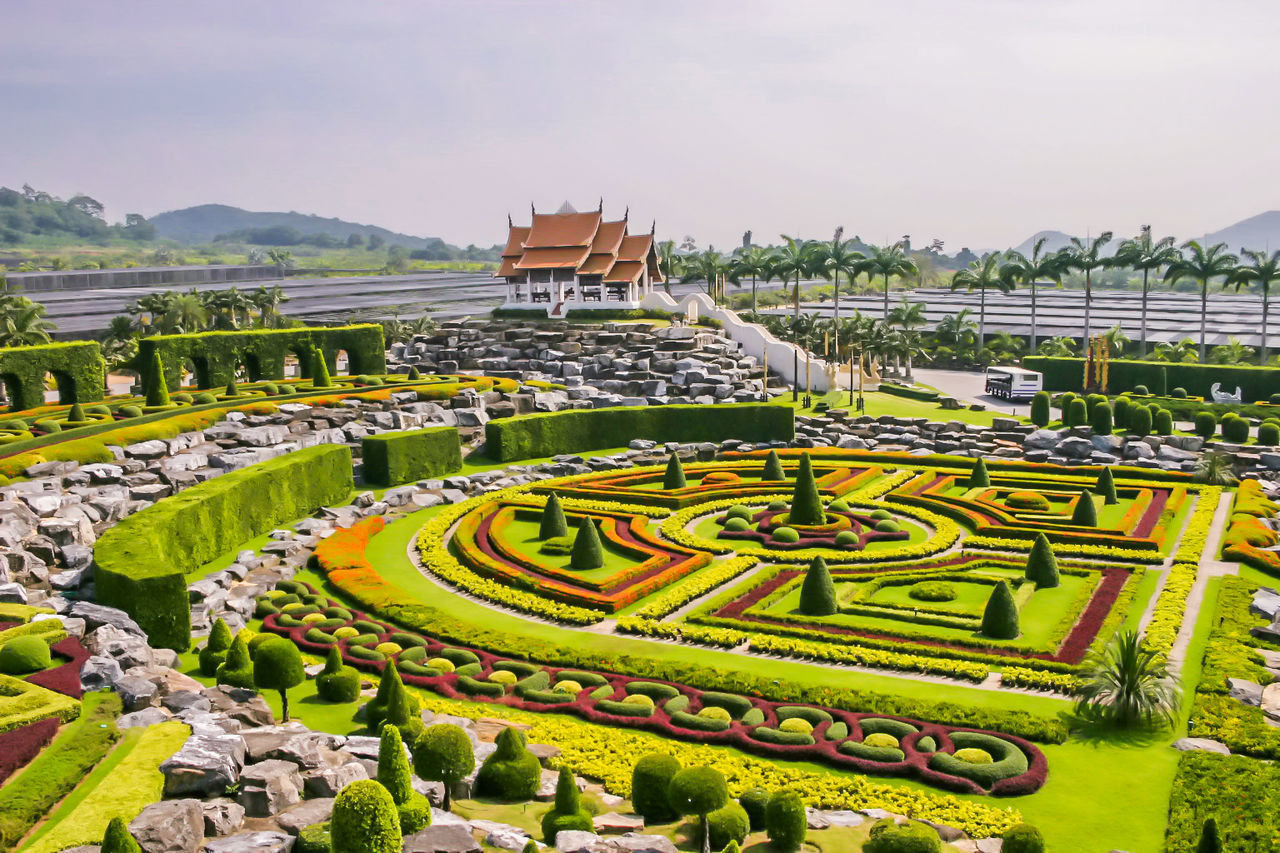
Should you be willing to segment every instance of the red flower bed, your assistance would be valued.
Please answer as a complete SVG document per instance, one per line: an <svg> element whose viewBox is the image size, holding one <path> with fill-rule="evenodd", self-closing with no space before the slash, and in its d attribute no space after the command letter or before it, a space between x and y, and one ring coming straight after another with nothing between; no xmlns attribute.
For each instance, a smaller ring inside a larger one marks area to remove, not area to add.
<svg viewBox="0 0 1280 853"><path fill-rule="evenodd" d="M0 783L4 782L7 778L37 755L51 740L58 730L60 724L57 718L51 717L0 734Z"/></svg>

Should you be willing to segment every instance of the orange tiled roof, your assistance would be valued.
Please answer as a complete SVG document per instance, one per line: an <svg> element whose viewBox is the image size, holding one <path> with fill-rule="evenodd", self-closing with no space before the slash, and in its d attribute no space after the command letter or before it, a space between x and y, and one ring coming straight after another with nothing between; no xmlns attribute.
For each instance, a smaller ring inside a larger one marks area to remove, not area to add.
<svg viewBox="0 0 1280 853"><path fill-rule="evenodd" d="M502 257L506 258L511 257L518 257L522 254L523 248L523 244L527 238L531 229L527 227L519 226L511 226L507 243L502 253Z"/></svg>
<svg viewBox="0 0 1280 853"><path fill-rule="evenodd" d="M603 281L611 283L623 282L628 283L638 280L645 267L644 261L619 260L615 262L609 271L604 277Z"/></svg>
<svg viewBox="0 0 1280 853"><path fill-rule="evenodd" d="M652 244L652 234L626 236L622 241L617 254L620 261L644 261Z"/></svg>
<svg viewBox="0 0 1280 853"><path fill-rule="evenodd" d="M598 210L587 213L534 214L532 225L523 242L525 249L579 246L586 248L590 246L601 224L602 215Z"/></svg>
<svg viewBox="0 0 1280 853"><path fill-rule="evenodd" d="M514 265L515 270L548 269L577 269L587 257L589 250L588 246L574 247L526 248L522 256Z"/></svg>
<svg viewBox="0 0 1280 853"><path fill-rule="evenodd" d="M578 275L601 275L606 282L635 282L647 266L654 281L664 281L658 266L652 234L627 235L627 219L605 222L600 211L587 213L567 212L548 214L534 214L531 226L511 226L496 277L510 277L535 269L573 269Z"/></svg>

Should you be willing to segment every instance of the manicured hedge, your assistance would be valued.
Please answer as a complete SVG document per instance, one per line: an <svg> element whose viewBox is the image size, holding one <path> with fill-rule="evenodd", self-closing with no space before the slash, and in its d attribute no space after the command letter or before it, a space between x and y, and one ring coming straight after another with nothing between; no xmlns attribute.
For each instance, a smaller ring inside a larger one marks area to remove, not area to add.
<svg viewBox="0 0 1280 853"><path fill-rule="evenodd" d="M91 341L70 342L0 349L0 376L4 377L6 388L10 397L10 411L19 411L44 406L44 377L46 372L53 374L58 383L60 400L64 404L84 403L102 400L104 396L105 363L98 344Z"/></svg>
<svg viewBox="0 0 1280 853"><path fill-rule="evenodd" d="M1114 392L1133 391L1136 386L1144 385L1153 390L1161 387L1160 371L1166 371L1169 386L1182 387L1197 396L1208 396L1212 385L1219 381L1223 390L1233 393L1238 386L1242 389L1246 404L1266 399L1280 387L1280 368L1262 367L1166 363L1123 360L1110 360L1108 387ZM1022 360L1023 367L1043 373L1044 389L1052 391L1081 391L1084 374L1083 360L1079 358L1057 358L1030 356Z"/></svg>
<svg viewBox="0 0 1280 853"><path fill-rule="evenodd" d="M490 421L486 426L486 454L497 462L624 446L636 438L683 442L717 441L734 438L749 442L778 440L789 441L794 437L794 412L788 407L748 403L707 406L670 406L626 407L566 411Z"/></svg>
<svg viewBox="0 0 1280 853"><path fill-rule="evenodd" d="M364 481L372 485L390 487L426 478L438 477L459 471L462 466L461 444L458 429L451 427L434 427L420 430L379 434L363 438L362 445Z"/></svg>
<svg viewBox="0 0 1280 853"><path fill-rule="evenodd" d="M101 603L127 611L147 633L152 645L184 651L190 644L190 617L186 573L236 546L283 523L311 513L319 507L345 500L353 487L350 449L339 445L324 445L302 450L220 476L165 499L107 529L94 549L97 596Z"/></svg>

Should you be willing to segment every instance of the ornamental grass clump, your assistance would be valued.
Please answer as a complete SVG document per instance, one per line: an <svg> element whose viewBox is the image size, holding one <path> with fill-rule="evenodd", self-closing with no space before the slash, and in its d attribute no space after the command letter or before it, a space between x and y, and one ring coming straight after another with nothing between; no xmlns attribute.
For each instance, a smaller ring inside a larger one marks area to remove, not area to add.
<svg viewBox="0 0 1280 853"><path fill-rule="evenodd" d="M380 738L377 773L377 780L389 792L398 812L400 830L403 835L409 835L430 824L431 820L431 806L427 798L415 791L412 786L412 775L399 730L394 725L383 725Z"/></svg>
<svg viewBox="0 0 1280 853"><path fill-rule="evenodd" d="M546 844L554 845L558 833L562 831L570 831L593 832L593 816L582 806L579 789L572 773L567 767L560 767L553 807L541 818L541 827Z"/></svg>
<svg viewBox="0 0 1280 853"><path fill-rule="evenodd" d="M331 853L399 853L402 847L402 839L397 811L391 795L378 781L365 779L349 783L335 796L330 824Z"/></svg>
<svg viewBox="0 0 1280 853"><path fill-rule="evenodd" d="M1073 510L1071 522L1076 525L1090 527L1098 527L1097 513L1092 494L1087 490L1081 492Z"/></svg>
<svg viewBox="0 0 1280 853"><path fill-rule="evenodd" d="M1027 579L1035 583L1036 589L1053 588L1059 586L1060 580L1057 562L1048 538L1043 532L1038 532L1035 539L1029 555L1024 574Z"/></svg>
<svg viewBox="0 0 1280 853"><path fill-rule="evenodd" d="M1164 655L1144 645L1136 631L1126 630L1119 634L1105 650L1090 659L1088 672L1080 689L1076 709L1083 718L1108 722L1122 728L1164 726L1173 723L1179 704L1178 688Z"/></svg>
<svg viewBox="0 0 1280 853"><path fill-rule="evenodd" d="M589 570L601 568L604 564L603 548L600 539L594 520L589 516L583 516L579 521L570 556L570 568L577 570Z"/></svg>
<svg viewBox="0 0 1280 853"><path fill-rule="evenodd" d="M799 610L806 615L825 616L835 614L838 610L833 580L825 561L820 555L813 558L801 586L799 600Z"/></svg>
<svg viewBox="0 0 1280 853"><path fill-rule="evenodd" d="M522 801L531 799L537 791L541 777L541 765L537 758L526 747L524 732L512 727L506 727L495 740L496 749L483 764L476 778L476 789L478 794L510 801Z"/></svg>
<svg viewBox="0 0 1280 853"><path fill-rule="evenodd" d="M806 452L801 455L795 488L787 518L790 524L809 525L822 525L826 519L812 468L811 456Z"/></svg>
<svg viewBox="0 0 1280 853"><path fill-rule="evenodd" d="M761 480L766 481L782 481L786 479L784 470L778 455L775 450L770 450L766 458L765 464L761 476Z"/></svg>
<svg viewBox="0 0 1280 853"><path fill-rule="evenodd" d="M640 758L632 769L632 808L650 824L670 823L679 816L668 799L667 792L673 777L683 769L679 760L665 753L651 753Z"/></svg>
<svg viewBox="0 0 1280 853"><path fill-rule="evenodd" d="M996 639L1013 639L1019 635L1018 612L1009 585L1004 579L996 583L985 607L981 625L981 634Z"/></svg>
<svg viewBox="0 0 1280 853"><path fill-rule="evenodd" d="M548 497L541 516L539 531L539 540L545 540L560 537L566 537L568 533L567 521L560 501L556 493L552 492Z"/></svg>
<svg viewBox="0 0 1280 853"><path fill-rule="evenodd" d="M412 748L414 773L424 780L441 782L443 786L442 809L450 811L452 788L472 772L475 766L473 745L466 732L460 726L449 724L437 724L426 728Z"/></svg>
<svg viewBox="0 0 1280 853"><path fill-rule="evenodd" d="M316 693L324 701L336 703L354 702L359 696L361 681L360 673L353 667L343 664L338 645L332 645L329 650L324 669L316 676Z"/></svg>
<svg viewBox="0 0 1280 853"><path fill-rule="evenodd" d="M670 457L665 471L663 485L664 490L672 490L685 488L687 484L685 474L678 454L673 452Z"/></svg>
<svg viewBox="0 0 1280 853"><path fill-rule="evenodd" d="M985 487L990 486L990 479L987 467L983 458L979 456L969 476L967 483L967 487L972 488Z"/></svg>

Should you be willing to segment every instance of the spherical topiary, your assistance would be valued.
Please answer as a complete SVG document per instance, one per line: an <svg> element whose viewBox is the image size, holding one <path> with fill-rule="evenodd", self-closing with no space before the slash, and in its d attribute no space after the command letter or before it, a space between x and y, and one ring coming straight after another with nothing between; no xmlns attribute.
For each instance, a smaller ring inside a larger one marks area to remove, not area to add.
<svg viewBox="0 0 1280 853"><path fill-rule="evenodd" d="M898 523L891 519L885 519L876 522L874 528L877 532L891 533L900 532L900 527Z"/></svg>
<svg viewBox="0 0 1280 853"><path fill-rule="evenodd" d="M544 540L561 537L566 537L568 533L567 521L558 496L553 492L548 497L541 516L539 532L539 539Z"/></svg>
<svg viewBox="0 0 1280 853"><path fill-rule="evenodd" d="M753 515L752 510L748 507L744 505L734 505L725 512L728 519L739 518L749 521Z"/></svg>
<svg viewBox="0 0 1280 853"><path fill-rule="evenodd" d="M1028 491L1016 491L1009 494L1005 499L1006 506L1011 509L1044 512L1050 509L1049 501L1040 493Z"/></svg>
<svg viewBox="0 0 1280 853"><path fill-rule="evenodd" d="M968 479L967 484L968 488L980 488L990 486L990 479L986 464L982 457L978 457Z"/></svg>
<svg viewBox="0 0 1280 853"><path fill-rule="evenodd" d="M722 707L716 706L705 706L697 712L697 716L707 719L717 720L723 722L730 722L732 717L728 710Z"/></svg>
<svg viewBox="0 0 1280 853"><path fill-rule="evenodd" d="M775 500L768 503L767 508L769 511L778 512L787 510L788 504L782 500Z"/></svg>
<svg viewBox="0 0 1280 853"><path fill-rule="evenodd" d="M542 817L541 826L545 842L549 845L554 845L557 834L562 831L572 831L593 832L593 817L581 804L579 789L572 773L563 766L559 772L553 808Z"/></svg>
<svg viewBox="0 0 1280 853"><path fill-rule="evenodd" d="M679 814L700 817L702 826L699 838L709 838L708 819L709 814L725 806L729 799L727 784L722 774L714 768L703 766L680 770L672 778L668 787L668 797L672 806Z"/></svg>
<svg viewBox="0 0 1280 853"><path fill-rule="evenodd" d="M1139 384L1134 386L1133 393L1137 395L1143 395L1141 396L1149 395L1149 390L1147 386L1143 384Z"/></svg>
<svg viewBox="0 0 1280 853"><path fill-rule="evenodd" d="M989 637L1000 639L1013 639L1019 635L1018 612L1008 582L1000 579L996 584L984 610L981 626L981 633Z"/></svg>
<svg viewBox="0 0 1280 853"><path fill-rule="evenodd" d="M833 581L825 561L820 556L813 559L807 571L800 590L799 601L799 609L802 614L822 616L835 614L838 609Z"/></svg>
<svg viewBox="0 0 1280 853"><path fill-rule="evenodd" d="M359 635L359 630L351 626L341 626L333 631L333 636L338 639L349 639Z"/></svg>
<svg viewBox="0 0 1280 853"><path fill-rule="evenodd" d="M1128 420L1128 431L1140 437L1149 435L1151 433L1152 421L1152 415L1150 411L1147 407L1139 405L1132 408Z"/></svg>
<svg viewBox="0 0 1280 853"><path fill-rule="evenodd" d="M110 820L105 831L101 848L101 853L142 853L141 847L129 831L126 821L120 816L115 816Z"/></svg>
<svg viewBox="0 0 1280 853"><path fill-rule="evenodd" d="M803 718L793 717L782 721L778 726L779 730L789 732L804 734L811 734L813 730L813 725Z"/></svg>
<svg viewBox="0 0 1280 853"><path fill-rule="evenodd" d="M354 668L343 664L338 646L334 645L329 650L324 670L316 676L316 694L325 701L337 703L353 702L359 697L361 681L359 672Z"/></svg>
<svg viewBox="0 0 1280 853"><path fill-rule="evenodd" d="M1043 837L1037 828L1028 824L1015 824L1002 835L1001 853L1044 853L1046 848Z"/></svg>
<svg viewBox="0 0 1280 853"><path fill-rule="evenodd" d="M513 672L506 670L495 670L488 675L488 680L494 683L500 684L506 687L512 687L518 680L518 676Z"/></svg>
<svg viewBox="0 0 1280 853"><path fill-rule="evenodd" d="M955 585L942 581L924 581L913 585L908 590L908 597L916 600L930 602L943 602L955 600L958 593Z"/></svg>
<svg viewBox="0 0 1280 853"><path fill-rule="evenodd" d="M209 392L201 392L193 395L193 403L199 405L204 405L217 402L217 396Z"/></svg>
<svg viewBox="0 0 1280 853"><path fill-rule="evenodd" d="M1248 441L1249 433L1249 422L1240 416L1231 413L1223 418L1221 425L1224 440L1234 443L1242 444Z"/></svg>
<svg viewBox="0 0 1280 853"><path fill-rule="evenodd" d="M398 812L400 831L405 835L414 833L431 822L431 807L427 798L413 790L411 771L399 730L393 725L383 725L380 738L377 773L377 781L385 787L390 794Z"/></svg>
<svg viewBox="0 0 1280 853"><path fill-rule="evenodd" d="M784 543L794 543L799 541L799 533L794 529L790 527L783 526L775 529L772 534L772 539L777 542Z"/></svg>
<svg viewBox="0 0 1280 853"><path fill-rule="evenodd" d="M217 668L216 675L217 683L235 687L254 689L254 669L248 646L243 637L237 635L231 643L223 663Z"/></svg>
<svg viewBox="0 0 1280 853"><path fill-rule="evenodd" d="M785 480L785 474L778 455L775 450L770 450L766 458L765 464L762 471L761 480L766 481L780 481Z"/></svg>
<svg viewBox="0 0 1280 853"><path fill-rule="evenodd" d="M741 845L750 830L750 818L744 808L737 802L731 800L722 807L708 814L707 819L710 847L715 850L721 850L731 842Z"/></svg>
<svg viewBox="0 0 1280 853"><path fill-rule="evenodd" d="M1185 399L1188 397L1188 393L1186 389L1180 386L1172 388L1169 396L1176 399Z"/></svg>
<svg viewBox="0 0 1280 853"><path fill-rule="evenodd" d="M803 801L797 792L784 789L775 792L769 799L765 813L765 827L773 848L781 853L790 853L799 849L804 841L807 830L807 818Z"/></svg>
<svg viewBox="0 0 1280 853"><path fill-rule="evenodd" d="M730 531L742 531L749 530L751 526L750 522L746 519L739 517L729 517L724 525L724 529Z"/></svg>
<svg viewBox="0 0 1280 853"><path fill-rule="evenodd" d="M438 724L426 728L412 748L414 773L424 780L441 782L444 788L442 807L446 812L450 809L452 787L471 773L475 766L473 745L466 732L460 726L449 724Z"/></svg>
<svg viewBox="0 0 1280 853"><path fill-rule="evenodd" d="M377 644L374 650L382 654L387 657L391 657L403 651L402 647L396 643L390 641Z"/></svg>
<svg viewBox="0 0 1280 853"><path fill-rule="evenodd" d="M863 846L864 853L939 853L941 849L941 838L933 827L918 821L909 821L903 824L896 824L892 819L880 820L872 827L868 841Z"/></svg>
<svg viewBox="0 0 1280 853"><path fill-rule="evenodd" d="M438 657L429 659L426 663L426 667L445 673L455 672L456 666L452 661L445 658Z"/></svg>
<svg viewBox="0 0 1280 853"><path fill-rule="evenodd" d="M1082 491L1074 507L1071 522L1076 525L1091 527L1096 527L1098 523L1097 513L1092 494L1088 491Z"/></svg>
<svg viewBox="0 0 1280 853"><path fill-rule="evenodd" d="M0 673L19 675L41 670L51 665L51 656L48 644L40 637L27 635L15 638L0 646Z"/></svg>
<svg viewBox="0 0 1280 853"><path fill-rule="evenodd" d="M625 704L635 705L649 708L653 708L655 704L653 699L649 696L644 694L636 693L625 697L622 701Z"/></svg>
<svg viewBox="0 0 1280 853"><path fill-rule="evenodd" d="M1261 445L1275 446L1280 443L1280 427L1273 423L1263 422L1258 429L1257 443Z"/></svg>
<svg viewBox="0 0 1280 853"><path fill-rule="evenodd" d="M921 753L931 753L936 751L937 747L936 742L932 736L927 735L918 739L915 746L916 750Z"/></svg>
<svg viewBox="0 0 1280 853"><path fill-rule="evenodd" d="M686 487L687 482L680 458L677 453L672 453L669 458L668 464L664 474L663 489L667 491L684 488Z"/></svg>
<svg viewBox="0 0 1280 853"><path fill-rule="evenodd" d="M1168 409L1161 408L1155 414L1153 421L1153 428L1157 435L1166 436L1173 434L1173 421L1172 414Z"/></svg>
<svg viewBox="0 0 1280 853"><path fill-rule="evenodd" d="M541 766L536 756L527 750L524 733L515 728L507 727L495 739L496 749L483 764L476 779L476 789L479 794L512 801L522 801L531 799L537 791L541 777Z"/></svg>
<svg viewBox="0 0 1280 853"><path fill-rule="evenodd" d="M682 768L680 762L672 756L664 753L654 753L641 757L632 768L632 805L635 812L645 818L646 822L652 824L668 823L678 817L678 813L670 803L667 794L671 780Z"/></svg>
<svg viewBox="0 0 1280 853"><path fill-rule="evenodd" d="M869 517L876 520L881 520L891 518L892 514L887 510L882 509L878 509L869 513Z"/></svg>
<svg viewBox="0 0 1280 853"><path fill-rule="evenodd" d="M1057 587L1060 582L1059 573L1055 555L1047 537L1043 532L1037 532L1024 572L1025 577L1035 583L1037 589Z"/></svg>
<svg viewBox="0 0 1280 853"><path fill-rule="evenodd" d="M970 747L956 750L954 757L959 760L972 764L989 764L993 762L991 754L982 749Z"/></svg>
<svg viewBox="0 0 1280 853"><path fill-rule="evenodd" d="M1100 435L1108 435L1112 433L1113 429L1113 410L1109 403L1105 402L1099 402L1094 406L1090 416L1090 424L1093 431Z"/></svg>
<svg viewBox="0 0 1280 853"><path fill-rule="evenodd" d="M603 549L594 520L589 516L583 516L579 521L570 558L570 568L581 571L601 568L604 564L604 556Z"/></svg>
<svg viewBox="0 0 1280 853"><path fill-rule="evenodd" d="M748 790L738 797L738 802L748 814L750 831L762 831L765 827L765 815L770 795L765 789L757 787Z"/></svg>
<svg viewBox="0 0 1280 853"><path fill-rule="evenodd" d="M865 735L863 742L866 746L878 748L891 748L896 749L900 747L900 743L898 739L890 734L882 732L876 732Z"/></svg>
<svg viewBox="0 0 1280 853"><path fill-rule="evenodd" d="M804 452L801 456L788 519L791 523L803 525L822 525L825 520L825 513L820 498L809 453Z"/></svg>
<svg viewBox="0 0 1280 853"><path fill-rule="evenodd" d="M400 853L402 842L398 814L392 797L385 787L376 781L365 779L349 783L335 796L330 824L332 853Z"/></svg>
<svg viewBox="0 0 1280 853"><path fill-rule="evenodd" d="M844 530L837 533L834 539L835 546L855 545L860 542L860 538L859 534L851 530Z"/></svg>
<svg viewBox="0 0 1280 853"><path fill-rule="evenodd" d="M1072 400L1065 413L1065 425L1069 427L1075 427L1082 426L1088 421L1088 410L1086 401L1077 397L1077 399Z"/></svg>
<svg viewBox="0 0 1280 853"><path fill-rule="evenodd" d="M1030 418L1033 424L1042 428L1046 427L1051 419L1051 395L1046 391L1039 391L1033 397L1030 409Z"/></svg>
<svg viewBox="0 0 1280 853"><path fill-rule="evenodd" d="M281 699L283 722L289 722L288 690L301 684L306 678L300 652L294 642L281 638L264 644L253 658L253 674L254 682L258 689L273 689L278 691Z"/></svg>

